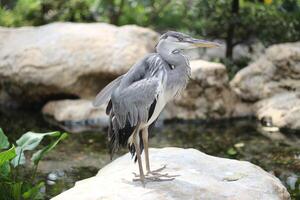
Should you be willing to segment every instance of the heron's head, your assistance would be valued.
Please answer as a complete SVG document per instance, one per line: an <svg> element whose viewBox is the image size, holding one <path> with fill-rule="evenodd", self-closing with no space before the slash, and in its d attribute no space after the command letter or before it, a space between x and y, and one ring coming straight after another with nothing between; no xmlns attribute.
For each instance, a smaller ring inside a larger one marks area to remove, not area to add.
<svg viewBox="0 0 300 200"><path fill-rule="evenodd" d="M207 48L220 47L219 43L200 39L196 39L188 35L178 32L172 31L168 31L161 36L156 48L157 51L161 50L168 51L169 53L173 52L177 52L182 50L202 47Z"/></svg>

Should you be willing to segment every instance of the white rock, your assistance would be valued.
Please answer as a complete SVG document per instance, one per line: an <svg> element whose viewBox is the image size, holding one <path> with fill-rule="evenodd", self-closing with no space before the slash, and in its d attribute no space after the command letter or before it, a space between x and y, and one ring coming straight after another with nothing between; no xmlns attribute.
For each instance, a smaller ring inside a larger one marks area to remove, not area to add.
<svg viewBox="0 0 300 200"><path fill-rule="evenodd" d="M135 62L146 54L153 51L159 35L155 32L149 29L140 27L133 25L128 25L119 27L103 23L54 23L38 27L6 28L0 27L0 89L5 91L7 95L11 96L13 100L31 102L42 100L50 96L61 95L73 95L83 97L90 97L95 95L107 83L117 76L126 72ZM0 98L5 92L0 92Z"/></svg>
<svg viewBox="0 0 300 200"><path fill-rule="evenodd" d="M129 153L117 159L99 171L99 173L94 177L77 182L73 188L53 198L52 200L120 200L128 199L133 200L180 200L187 199L196 200L200 199L211 200L289 200L290 196L286 189L277 178L258 167L248 162L221 158L210 156L193 149L167 148L161 149L150 149L150 158L153 169L161 167L163 164L167 164L166 173L181 175L174 180L166 182L148 182L144 189L140 182L132 182L133 175L132 172L137 172L137 167L130 158Z"/></svg>
<svg viewBox="0 0 300 200"><path fill-rule="evenodd" d="M245 100L254 102L259 100L264 99L283 92L300 91L300 42L293 43L289 43L274 45L266 49L266 52L257 60L245 68L241 70L236 74L234 78L230 83L233 89L238 96Z"/></svg>
<svg viewBox="0 0 300 200"><path fill-rule="evenodd" d="M264 118L269 118L272 127L273 126L282 128L299 129L300 131L300 92L288 92L284 93L278 94L266 99L262 100L255 104L256 111L256 115L259 120L261 120Z"/></svg>
<svg viewBox="0 0 300 200"><path fill-rule="evenodd" d="M242 104L240 100L237 96L231 89L229 86L228 76L226 68L223 64L219 63L200 60L195 60L190 62L191 64L191 72L192 76L188 85L179 98L167 105L164 114L165 118L172 119L172 118L193 119L197 118L201 119L205 119L209 118L214 119L224 118L241 116L245 116L252 112L250 107L246 103Z"/></svg>
<svg viewBox="0 0 300 200"><path fill-rule="evenodd" d="M98 107L94 107L91 100L83 99L79 99L77 100L64 100L50 101L43 107L42 111L45 115L53 117L55 121L63 128L68 131L73 132L78 132L91 129L99 128L103 127L108 126L108 117L105 112L105 106Z"/></svg>

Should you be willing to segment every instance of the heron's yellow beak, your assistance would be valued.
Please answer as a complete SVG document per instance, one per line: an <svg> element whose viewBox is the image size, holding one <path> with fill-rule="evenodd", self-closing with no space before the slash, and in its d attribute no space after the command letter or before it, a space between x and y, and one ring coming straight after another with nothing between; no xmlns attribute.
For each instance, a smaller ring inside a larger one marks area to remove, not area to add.
<svg viewBox="0 0 300 200"><path fill-rule="evenodd" d="M219 47L222 45L220 43L208 41L204 40L196 39L194 41L193 39L192 45L196 47L208 48L212 48Z"/></svg>

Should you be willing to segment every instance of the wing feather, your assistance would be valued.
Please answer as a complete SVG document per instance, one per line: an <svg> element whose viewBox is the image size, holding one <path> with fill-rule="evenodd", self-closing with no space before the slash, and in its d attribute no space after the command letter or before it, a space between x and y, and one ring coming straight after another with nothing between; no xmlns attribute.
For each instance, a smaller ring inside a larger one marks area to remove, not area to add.
<svg viewBox="0 0 300 200"><path fill-rule="evenodd" d="M131 126L135 126L139 123L145 123L148 121L151 109L156 109L150 106L157 100L158 96L162 91L166 82L167 76L167 72L166 68L169 65L157 54L151 54L135 64L123 77L118 84L111 94L111 100L112 104L111 108L114 115L119 126L117 127L120 129L124 128L127 123L130 123Z"/></svg>
<svg viewBox="0 0 300 200"><path fill-rule="evenodd" d="M115 152L118 148L120 144L123 145L127 144L134 130L139 123L147 123L153 114L154 113L159 95L163 94L167 77L167 72L166 68L170 66L157 54L150 54L139 61L130 69L116 85L107 96L110 96L110 101L107 107L107 112L110 116L110 124L109 133L111 153ZM134 145L130 144L129 147L130 151L134 156L135 152ZM153 127L154 123L150 125Z"/></svg>
<svg viewBox="0 0 300 200"><path fill-rule="evenodd" d="M113 111L119 123L120 127L124 127L127 121L131 126L135 126L139 123L146 123L149 118L150 109L155 109L150 106L156 101L161 89L162 89L161 85L163 84L163 76L155 76L144 79L135 82L125 89L121 91L116 90L116 93L112 95Z"/></svg>
<svg viewBox="0 0 300 200"><path fill-rule="evenodd" d="M108 102L111 97L112 92L118 87L123 77L123 76L124 75L120 76L114 80L101 90L97 95L94 101L93 100L93 104L96 108L97 107L107 102Z"/></svg>

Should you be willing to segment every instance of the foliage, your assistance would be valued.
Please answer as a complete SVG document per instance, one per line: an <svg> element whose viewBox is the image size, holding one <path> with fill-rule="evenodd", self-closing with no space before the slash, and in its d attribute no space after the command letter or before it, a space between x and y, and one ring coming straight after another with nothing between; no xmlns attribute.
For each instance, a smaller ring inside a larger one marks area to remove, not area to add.
<svg viewBox="0 0 300 200"><path fill-rule="evenodd" d="M259 39L267 45L275 43L300 40L300 37L298 33L300 29L300 10L299 8L300 2L296 0L274 1L271 3L259 3L258 1L240 0L234 0L230 1L200 1L198 7L203 8L200 15L198 17L202 19L202 26L196 28L197 32L213 37L222 38L227 41L227 47L229 47L228 40L232 40L232 44L231 48L237 44L249 41L253 39ZM233 12L233 8L236 1L237 11ZM290 2L291 8L287 6L287 2Z"/></svg>
<svg viewBox="0 0 300 200"><path fill-rule="evenodd" d="M2 129L0 127L0 150L3 149L5 149L9 147L9 142L7 136L4 134Z"/></svg>
<svg viewBox="0 0 300 200"><path fill-rule="evenodd" d="M33 21L39 20L40 17L41 19L41 4L39 0L18 0L13 9L14 10L10 10L4 7L3 6L0 10L0 25L5 26L21 26L34 25Z"/></svg>
<svg viewBox="0 0 300 200"><path fill-rule="evenodd" d="M291 197L291 199L295 199L296 200L300 199L300 178L298 178L295 183L294 186L295 187L293 187L289 185L287 185L287 188L290 193Z"/></svg>
<svg viewBox="0 0 300 200"><path fill-rule="evenodd" d="M241 58L234 60L233 60L226 58L221 59L217 61L222 63L226 66L228 73L230 81L231 80L237 72L243 68L248 65L248 64L251 60L251 58L245 57L241 57Z"/></svg>
<svg viewBox="0 0 300 200"><path fill-rule="evenodd" d="M28 132L23 135L16 141L16 147L12 144L10 149L0 152L0 199L6 200L12 200L41 199L43 196L40 190L44 186L44 182L36 183L35 178L39 162L42 158L56 146L59 142L67 137L67 133L62 133L55 131L57 132L41 133ZM25 151L31 151L36 149L44 138L48 138L50 142L42 148L34 153L31 158L34 168L32 172L32 176L30 180L26 180L26 177L21 177L18 172L19 168L26 163L26 159L24 155ZM0 127L0 150L9 148L10 144L7 138Z"/></svg>

